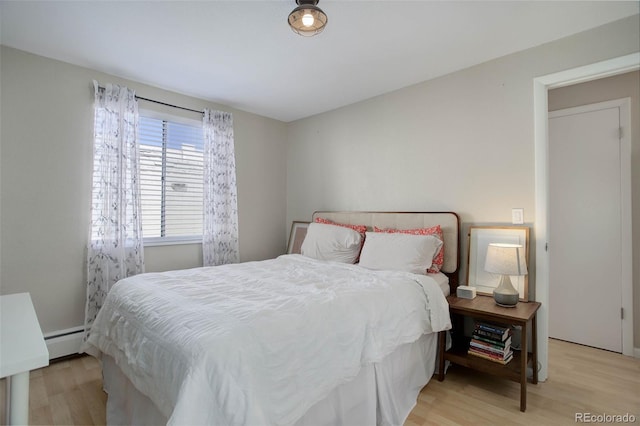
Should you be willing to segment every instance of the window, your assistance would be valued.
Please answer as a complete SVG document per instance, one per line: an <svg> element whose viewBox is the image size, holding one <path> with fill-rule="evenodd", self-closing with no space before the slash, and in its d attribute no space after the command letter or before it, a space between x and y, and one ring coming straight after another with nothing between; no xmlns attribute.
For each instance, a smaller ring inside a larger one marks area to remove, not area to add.
<svg viewBox="0 0 640 426"><path fill-rule="evenodd" d="M202 127L153 118L141 115L139 122L140 180L142 207L142 226L145 243L175 242L199 239L202 235L203 213L203 134Z"/></svg>

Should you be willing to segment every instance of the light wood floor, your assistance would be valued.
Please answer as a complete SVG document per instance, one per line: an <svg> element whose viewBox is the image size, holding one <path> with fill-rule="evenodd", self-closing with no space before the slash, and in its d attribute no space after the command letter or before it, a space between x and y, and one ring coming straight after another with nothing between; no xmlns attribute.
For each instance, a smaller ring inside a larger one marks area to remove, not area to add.
<svg viewBox="0 0 640 426"><path fill-rule="evenodd" d="M106 416L105 412L107 396L102 389L102 380L101 367L95 358L88 356L84 356L61 361L53 362L47 367L30 372L30 404L29 423L35 425L106 425ZM0 381L0 422L5 425L5 379Z"/></svg>
<svg viewBox="0 0 640 426"><path fill-rule="evenodd" d="M519 412L519 383L502 379L498 379L457 366L450 368L443 382L438 382L435 376L421 392L417 405L407 419L405 426L429 425L575 425L575 413L608 414L635 414L636 424L640 422L640 360L606 351L557 340L549 339L549 368L547 380L543 383L527 384L527 409L525 413Z"/></svg>
<svg viewBox="0 0 640 426"><path fill-rule="evenodd" d="M613 415L629 413L636 415L636 424L640 422L640 360L609 352L550 339L549 349L550 357L548 381L535 385L528 384L528 403L526 413L519 412L519 384L455 366L450 369L444 381L440 382L434 377L421 393L417 404L404 426L427 425L575 425L575 413L609 414ZM101 370L97 361L89 356L52 363L49 367L31 372L30 423L53 425L104 425L106 396L102 390ZM4 421L4 379L0 383L0 421Z"/></svg>

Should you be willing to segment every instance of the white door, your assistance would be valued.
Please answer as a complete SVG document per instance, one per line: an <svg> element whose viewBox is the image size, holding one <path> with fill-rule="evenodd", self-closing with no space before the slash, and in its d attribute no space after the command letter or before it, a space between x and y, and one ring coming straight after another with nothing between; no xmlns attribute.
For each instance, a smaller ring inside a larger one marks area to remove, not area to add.
<svg viewBox="0 0 640 426"><path fill-rule="evenodd" d="M622 253L620 107L606 107L610 102L549 113L549 327L549 336L564 340L622 353L622 321L621 317L623 276L621 263Z"/></svg>

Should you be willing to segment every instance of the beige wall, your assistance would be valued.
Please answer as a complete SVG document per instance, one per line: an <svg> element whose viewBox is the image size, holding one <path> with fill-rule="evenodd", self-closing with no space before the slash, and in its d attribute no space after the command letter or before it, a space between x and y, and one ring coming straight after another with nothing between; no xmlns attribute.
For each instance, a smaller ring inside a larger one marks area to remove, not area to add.
<svg viewBox="0 0 640 426"><path fill-rule="evenodd" d="M1 135L2 123L2 102L0 101L0 166L2 163L2 142L1 144L2 139ZM2 264L1 260L2 258L2 243L1 245L2 237L2 226L0 225L0 278L2 275ZM2 223L2 199L1 194L2 180L1 178L2 174L0 168L0 224ZM2 69L2 56L0 53L0 73ZM2 99L2 86L0 82L0 100ZM0 280L0 295L2 290L1 281L1 277Z"/></svg>
<svg viewBox="0 0 640 426"><path fill-rule="evenodd" d="M450 210L458 212L463 223L463 259L466 259L466 230L470 224L510 224L512 207L524 208L525 222L531 226L535 220L535 203L533 78L640 51L639 19L637 15L580 34L501 58L362 102L289 124L287 171L287 220L306 220L316 210L406 210L421 211ZM535 269L535 244L533 231L530 270ZM530 275L530 295L535 291L535 277ZM463 262L460 281L465 283L466 267ZM640 346L640 341L636 337L635 346Z"/></svg>
<svg viewBox="0 0 640 426"><path fill-rule="evenodd" d="M640 71L633 72L580 84L560 88L549 91L548 98L549 111L552 111L616 99L631 98L631 131L632 191L632 215L633 273L634 313L634 339L636 347L640 346L640 296Z"/></svg>
<svg viewBox="0 0 640 426"><path fill-rule="evenodd" d="M452 210L460 213L465 231L470 224L509 224L512 207L524 207L526 224L534 224L533 77L640 51L638 15L572 37L521 52L363 102L286 125L280 122L2 46L0 53L0 143L0 248L0 292L4 294L26 291L31 292L44 333L82 325L84 312L85 249L88 229L91 162L92 104L91 80L127 84L143 96L193 108L212 107L234 112L238 177L241 261L269 258L285 251L285 237L292 220L308 220L314 210ZM145 250L148 271L200 266L202 250L196 245L152 247ZM634 197L634 219L639 210ZM637 326L635 346L640 346ZM638 281L637 265L633 281Z"/></svg>
<svg viewBox="0 0 640 426"><path fill-rule="evenodd" d="M104 84L109 82L125 84L142 96L195 109L210 107L234 113L239 213L240 255L242 261L270 258L285 252L286 161L286 127L284 123L76 66L30 54L3 46L1 52L1 138L0 189L1 199L0 244L2 248L0 286L0 293L30 292L44 333L83 325L86 271L85 273L85 249L88 236L92 164L93 78ZM155 271L202 266L201 245L145 247L147 271ZM170 108L162 111L198 119L198 115ZM140 102L145 109L159 109L155 104Z"/></svg>

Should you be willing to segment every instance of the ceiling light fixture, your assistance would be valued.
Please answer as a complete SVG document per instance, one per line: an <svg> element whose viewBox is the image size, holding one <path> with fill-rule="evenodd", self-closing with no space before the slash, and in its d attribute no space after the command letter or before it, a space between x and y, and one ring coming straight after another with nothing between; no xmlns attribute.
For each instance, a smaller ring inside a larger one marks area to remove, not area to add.
<svg viewBox="0 0 640 426"><path fill-rule="evenodd" d="M317 5L320 0L295 0L298 5L288 16L288 22L292 30L298 34L307 37L313 36L323 31L327 23L328 19L326 15Z"/></svg>

